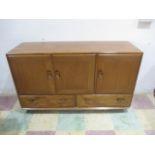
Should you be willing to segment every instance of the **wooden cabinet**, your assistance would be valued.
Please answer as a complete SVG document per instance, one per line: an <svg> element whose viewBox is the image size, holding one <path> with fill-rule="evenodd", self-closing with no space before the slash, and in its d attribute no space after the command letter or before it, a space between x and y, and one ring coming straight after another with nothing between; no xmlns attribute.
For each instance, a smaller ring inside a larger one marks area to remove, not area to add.
<svg viewBox="0 0 155 155"><path fill-rule="evenodd" d="M126 108L130 106L132 99L142 56L142 52L131 44L127 42L47 42L41 43L23 43L7 53L7 57L11 71L22 108L35 109L80 109L113 108Z"/></svg>

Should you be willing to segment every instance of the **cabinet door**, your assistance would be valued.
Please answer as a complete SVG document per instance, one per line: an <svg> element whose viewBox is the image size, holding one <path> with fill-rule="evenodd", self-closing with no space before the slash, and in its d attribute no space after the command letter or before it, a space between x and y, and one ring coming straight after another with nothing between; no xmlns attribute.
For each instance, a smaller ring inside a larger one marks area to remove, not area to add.
<svg viewBox="0 0 155 155"><path fill-rule="evenodd" d="M50 55L17 55L11 56L13 55L9 56L8 57L9 63L11 68L12 74L15 82L16 88L19 94L34 94L32 95L39 94L49 94L54 93L54 81L52 73L53 72L51 63L51 59Z"/></svg>
<svg viewBox="0 0 155 155"><path fill-rule="evenodd" d="M135 84L137 75L139 68L141 57L140 55L132 54L101 54L97 56L96 65L96 93L109 93L107 94L114 93L132 93L134 89Z"/></svg>
<svg viewBox="0 0 155 155"><path fill-rule="evenodd" d="M94 77L95 59L95 55L93 54L66 54L62 55L53 55L54 69L55 74L56 92L59 94L68 94L87 93L92 93L94 90Z"/></svg>

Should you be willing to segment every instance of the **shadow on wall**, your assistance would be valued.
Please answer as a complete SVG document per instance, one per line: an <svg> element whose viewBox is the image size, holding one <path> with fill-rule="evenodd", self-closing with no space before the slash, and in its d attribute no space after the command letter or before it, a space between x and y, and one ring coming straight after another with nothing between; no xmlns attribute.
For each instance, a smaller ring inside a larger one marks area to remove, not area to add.
<svg viewBox="0 0 155 155"><path fill-rule="evenodd" d="M140 84L138 85L140 85L144 88L149 88L149 90L144 90L144 91L150 92L154 90L155 88L155 65L151 67L149 71L145 74L144 75L138 83Z"/></svg>
<svg viewBox="0 0 155 155"><path fill-rule="evenodd" d="M10 95L15 95L16 94L16 90L14 84L11 73L10 74L10 70L7 75L7 77L5 81L3 82L5 82L3 87L0 93L1 94L7 95L5 94Z"/></svg>

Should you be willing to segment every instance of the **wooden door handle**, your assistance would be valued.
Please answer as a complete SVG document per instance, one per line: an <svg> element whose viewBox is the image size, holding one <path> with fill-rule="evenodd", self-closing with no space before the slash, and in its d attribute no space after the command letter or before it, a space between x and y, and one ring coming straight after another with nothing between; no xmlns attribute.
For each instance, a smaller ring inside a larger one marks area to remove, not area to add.
<svg viewBox="0 0 155 155"><path fill-rule="evenodd" d="M54 78L53 75L52 71L48 70L47 69L47 73L48 79L53 79Z"/></svg>
<svg viewBox="0 0 155 155"><path fill-rule="evenodd" d="M55 78L59 80L61 77L60 73L57 69L55 72Z"/></svg>
<svg viewBox="0 0 155 155"><path fill-rule="evenodd" d="M103 74L104 75L102 70L98 70L97 74L97 78L100 79L102 79L103 78Z"/></svg>

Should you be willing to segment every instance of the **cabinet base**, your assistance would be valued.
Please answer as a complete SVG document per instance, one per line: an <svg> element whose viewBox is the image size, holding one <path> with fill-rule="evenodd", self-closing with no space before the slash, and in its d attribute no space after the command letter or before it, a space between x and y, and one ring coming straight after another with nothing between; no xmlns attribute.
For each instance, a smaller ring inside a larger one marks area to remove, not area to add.
<svg viewBox="0 0 155 155"><path fill-rule="evenodd" d="M23 110L32 111L98 111L107 110L105 111L110 110L108 111L115 110L128 110L126 109L130 108L130 106L128 107L98 107L84 108L76 108L78 107L72 108L22 108Z"/></svg>

